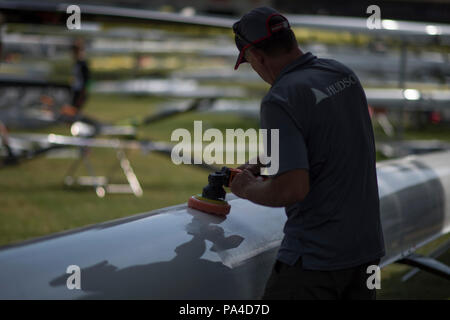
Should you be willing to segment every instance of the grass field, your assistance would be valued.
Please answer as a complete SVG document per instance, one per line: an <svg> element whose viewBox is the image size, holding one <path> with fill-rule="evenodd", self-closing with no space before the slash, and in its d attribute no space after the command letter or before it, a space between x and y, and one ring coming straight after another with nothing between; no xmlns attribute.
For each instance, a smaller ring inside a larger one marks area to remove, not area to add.
<svg viewBox="0 0 450 320"><path fill-rule="evenodd" d="M144 196L138 199L132 195L108 195L102 199L98 198L92 189L69 190L63 187L63 178L72 160L42 157L19 166L8 168L0 171L0 245L11 243L60 231L118 218L184 202L193 194L200 192L207 181L207 171L187 166L175 166L168 157L154 154L142 154L136 151L128 154L135 171L139 178L144 190ZM382 288L379 292L379 299L450 299L450 282L422 272L406 283L401 283L400 277L411 268L405 266L393 265L382 270ZM88 114L105 121L125 123L124 119L139 118L155 110L160 100L145 97L135 98L120 96L110 96L94 95L90 99L86 108ZM171 132L177 128L192 129L194 120L203 120L204 130L208 127L225 128L244 128L257 127L255 120L246 120L233 115L220 116L208 114L186 114L166 120L140 130L138 138L170 141ZM92 150L92 160L100 175L109 172L116 164L114 150ZM450 140L450 132L437 130L429 137ZM69 134L68 127L60 126L40 131ZM419 252L426 253L450 236L427 245ZM408 136L428 136L420 132L408 131ZM440 258L445 263L450 264L450 252ZM118 173L116 181L124 181L123 177Z"/></svg>

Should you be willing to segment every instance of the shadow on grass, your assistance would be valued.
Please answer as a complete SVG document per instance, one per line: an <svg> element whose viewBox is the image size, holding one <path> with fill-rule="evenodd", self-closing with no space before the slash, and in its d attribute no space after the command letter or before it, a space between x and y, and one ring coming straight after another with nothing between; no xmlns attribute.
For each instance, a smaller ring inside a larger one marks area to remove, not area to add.
<svg viewBox="0 0 450 320"><path fill-rule="evenodd" d="M381 289L377 294L377 299L433 299L446 300L450 299L450 281L429 273L421 271L407 281L406 282L402 282L401 278L413 268L404 265L394 264L382 269L381 274ZM450 266L450 251L448 251L438 259L440 261Z"/></svg>

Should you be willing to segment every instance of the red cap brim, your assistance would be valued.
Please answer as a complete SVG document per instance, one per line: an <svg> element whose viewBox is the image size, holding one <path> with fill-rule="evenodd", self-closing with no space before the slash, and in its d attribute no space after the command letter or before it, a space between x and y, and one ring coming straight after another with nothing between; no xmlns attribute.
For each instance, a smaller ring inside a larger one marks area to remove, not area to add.
<svg viewBox="0 0 450 320"><path fill-rule="evenodd" d="M244 56L243 51L241 51L236 61L236 63L234 69L235 70L237 70L240 64L246 62L247 62Z"/></svg>

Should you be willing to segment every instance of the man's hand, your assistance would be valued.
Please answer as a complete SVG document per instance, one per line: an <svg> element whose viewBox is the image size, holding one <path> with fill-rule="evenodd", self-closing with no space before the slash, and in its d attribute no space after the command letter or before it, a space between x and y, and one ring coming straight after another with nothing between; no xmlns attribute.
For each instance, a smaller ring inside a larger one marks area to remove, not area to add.
<svg viewBox="0 0 450 320"><path fill-rule="evenodd" d="M255 158L257 159L251 159L253 160L239 166L238 169L243 170L249 170L252 174L257 176L260 175L260 169L264 166L260 163L259 158ZM250 164L249 162L258 162L255 164Z"/></svg>
<svg viewBox="0 0 450 320"><path fill-rule="evenodd" d="M236 195L241 198L247 199L247 189L257 181L257 179L250 170L246 169L244 169L241 173L235 174L237 175L233 178L230 188L231 186L231 191Z"/></svg>
<svg viewBox="0 0 450 320"><path fill-rule="evenodd" d="M233 178L231 185L231 191L238 196L258 204L274 207L284 207L302 201L306 197L309 192L309 174L307 169L294 169L278 176L265 179L261 177L257 177L248 170L244 170Z"/></svg>

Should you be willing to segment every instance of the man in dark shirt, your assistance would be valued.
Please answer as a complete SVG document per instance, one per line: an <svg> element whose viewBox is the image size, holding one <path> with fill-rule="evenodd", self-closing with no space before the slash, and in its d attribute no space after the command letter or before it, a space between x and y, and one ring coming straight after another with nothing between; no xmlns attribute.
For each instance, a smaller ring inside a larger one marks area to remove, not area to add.
<svg viewBox="0 0 450 320"><path fill-rule="evenodd" d="M72 91L72 100L70 105L64 105L61 110L62 120L71 122L75 119L80 120L83 118L80 112L84 105L87 99L88 84L90 76L90 73L88 65L85 59L84 47L84 43L80 38L74 41L72 47L72 51L74 62L72 74L71 93Z"/></svg>
<svg viewBox="0 0 450 320"><path fill-rule="evenodd" d="M279 129L279 171L266 180L257 179L255 175L259 173L261 164L240 166L244 171L233 179L231 190L238 196L262 205L285 208L288 219L284 227L285 234L271 275L266 286L265 299L375 299L375 290L370 290L367 285L367 267L378 263L384 252L384 244L380 218L373 132L364 91L355 73L337 61L317 58L310 53L303 53L299 48L287 19L271 8L263 7L252 10L233 25L237 47L240 52L235 69L243 62L249 62L253 68L271 87L261 104L261 128L270 130Z"/></svg>
<svg viewBox="0 0 450 320"><path fill-rule="evenodd" d="M85 60L84 55L84 44L80 41L76 41L73 46L73 55L75 63L73 68L73 81L72 85L73 97L72 105L80 111L85 102L87 94L87 86L89 78L89 69Z"/></svg>

